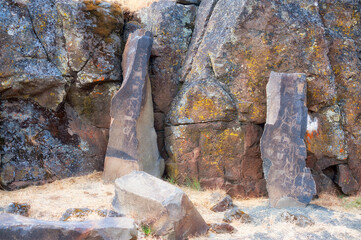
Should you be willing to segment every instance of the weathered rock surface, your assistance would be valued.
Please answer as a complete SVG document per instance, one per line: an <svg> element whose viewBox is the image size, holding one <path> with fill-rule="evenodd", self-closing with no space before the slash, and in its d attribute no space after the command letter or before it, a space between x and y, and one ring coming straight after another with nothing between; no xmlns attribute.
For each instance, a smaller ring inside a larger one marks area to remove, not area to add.
<svg viewBox="0 0 361 240"><path fill-rule="evenodd" d="M45 221L37 220L15 215L7 214L0 214L0 240L17 239L31 240L36 239L42 240L49 239L75 239L120 239L129 240L137 238L137 229L133 219L125 218L106 218L96 221L72 222L66 222Z"/></svg>
<svg viewBox="0 0 361 240"><path fill-rule="evenodd" d="M128 216L132 216L136 219L149 226L154 234L162 236L168 239L185 239L190 236L199 235L207 233L208 227L185 193L180 189L166 182L152 176L144 172L136 171L115 180L115 195L113 203L113 207L119 212Z"/></svg>
<svg viewBox="0 0 361 240"><path fill-rule="evenodd" d="M308 227L314 225L314 221L308 217L307 217L303 215L295 215L290 213L286 211L280 215L281 219L287 222L293 223L294 224L300 227Z"/></svg>
<svg viewBox="0 0 361 240"><path fill-rule="evenodd" d="M124 51L122 65L124 77L124 81L121 88L117 91L112 99L111 108L111 122L106 156L104 166L104 179L107 181L112 181L119 177L127 174L134 170L139 170L147 172L158 177L162 176L164 169L164 160L160 157L159 152L157 147L156 134L154 127L154 121L150 82L148 75L148 63L153 40L150 32L142 30L138 30L130 35Z"/></svg>
<svg viewBox="0 0 361 240"><path fill-rule="evenodd" d="M237 220L241 222L242 223L250 223L252 222L252 218L246 213L244 212L236 206L234 206L234 207L226 212L225 212L224 216L223 221L229 223L235 220Z"/></svg>
<svg viewBox="0 0 361 240"><path fill-rule="evenodd" d="M356 193L359 188L359 184L358 183L354 178L348 166L343 164L339 164L341 165L337 165L337 172L335 182L340 186L343 193L348 194Z"/></svg>
<svg viewBox="0 0 361 240"><path fill-rule="evenodd" d="M212 211L217 212L222 212L227 210L228 209L233 207L233 203L232 199L228 194L227 196L223 198L223 199L213 206L211 208Z"/></svg>
<svg viewBox="0 0 361 240"><path fill-rule="evenodd" d="M252 125L254 130L248 141L256 143L239 151L238 155L243 155L241 162L240 176L236 182L227 180L222 182L230 195L262 195L265 191L265 182L262 182L262 174L257 129L262 134L262 125L266 119L266 82L271 71L286 72L304 72L308 83L307 94L307 104L311 121L318 121L318 129L309 131L306 137L309 154L314 154L316 162L326 158L347 162L357 182L361 179L360 147L361 143L358 139L359 123L355 121L358 111L358 100L352 96L359 95L359 75L360 68L358 35L360 35L360 3L345 1L334 2L326 1L295 1L291 2L242 0L233 1L227 0L203 0L199 6L192 38L182 70L180 81L185 83L174 101L169 117L169 126L178 128L197 123L201 114L195 114L195 121L186 118L188 122L176 122L185 111L185 105L179 104L182 99L186 97L188 106L197 105L197 100L195 92L183 97L185 90L191 84L202 80L213 83L219 83L232 100L238 116L232 121L239 121L243 124ZM166 148L170 157L168 168L172 174L185 161L194 161L183 154L175 155L171 152L177 152L180 145L166 134ZM202 122L224 122L224 119L209 118ZM199 143L191 143L187 148L199 147ZM209 175L209 181L214 183L214 177Z"/></svg>
<svg viewBox="0 0 361 240"><path fill-rule="evenodd" d="M13 189L20 187L24 187L33 183L38 184L64 177L70 177L74 175L80 175L102 169L102 160L105 153L107 137L105 129L97 128L79 119L77 115L73 109L67 105L56 113L31 102L22 100L4 100L0 102L1 108L0 119L1 153L0 183L4 188Z"/></svg>
<svg viewBox="0 0 361 240"><path fill-rule="evenodd" d="M0 5L0 49L0 103L1 107L0 146L1 161L0 180L2 188L12 189L33 184L39 184L59 178L83 174L102 169L106 147L110 117L109 107L111 98L120 85L121 74L120 70L123 21L121 10L118 3L101 3L101 1L43 0L18 1L13 0L7 1L1 0Z"/></svg>
<svg viewBox="0 0 361 240"><path fill-rule="evenodd" d="M197 8L195 5L183 5L177 3L189 4L194 3L199 4L198 0L184 1L167 0L153 3L150 7L139 10L138 15L141 23L145 30L151 31L154 37L154 42L152 48L152 55L150 61L150 79L152 87L152 93L154 105L155 119L156 123L155 127L158 134L159 148L161 152L162 156L166 157L164 146L164 119L170 108L170 104L178 92L180 85L179 81L182 67L192 35Z"/></svg>
<svg viewBox="0 0 361 240"><path fill-rule="evenodd" d="M307 156L306 146L303 140L306 132L307 121L306 92L306 75L297 73L289 74L272 72L267 85L267 120L264 132L261 139L261 148L263 163L264 174L267 182L267 189L272 207L279 207L304 206L308 204L316 193L316 187L310 171L306 166L305 160Z"/></svg>
<svg viewBox="0 0 361 240"><path fill-rule="evenodd" d="M218 234L228 233L232 233L236 231L237 231L234 227L227 223L215 223L210 225L210 231L212 231Z"/></svg>

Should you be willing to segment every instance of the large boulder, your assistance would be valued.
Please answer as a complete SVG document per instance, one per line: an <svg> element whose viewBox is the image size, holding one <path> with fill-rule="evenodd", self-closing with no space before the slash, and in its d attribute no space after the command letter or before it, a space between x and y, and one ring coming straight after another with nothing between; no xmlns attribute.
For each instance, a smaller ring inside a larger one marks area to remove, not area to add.
<svg viewBox="0 0 361 240"><path fill-rule="evenodd" d="M267 190L269 195L271 207L281 207L304 206L308 204L316 193L316 186L310 171L306 166L305 160L307 156L306 146L303 139L306 133L307 120L306 95L306 75L297 73L289 74L271 72L270 78L267 87L267 119L264 132L261 139L261 150L263 162L264 175L267 182Z"/></svg>
<svg viewBox="0 0 361 240"><path fill-rule="evenodd" d="M0 214L0 240L17 239L29 240L36 239L42 240L51 239L57 240L64 239L93 239L116 240L120 239L129 240L137 238L137 229L133 219L123 217L119 218L105 218L100 220L86 221L82 222L76 221L73 222L47 221L32 219L16 215L8 214Z"/></svg>
<svg viewBox="0 0 361 240"><path fill-rule="evenodd" d="M148 75L148 64L151 48L153 41L151 33L144 30L138 30L129 36L127 44L125 47L122 64L124 77L124 81L122 87L115 94L112 100L111 107L111 121L107 151L104 166L104 179L107 181L113 181L117 178L129 173L134 170L140 170L145 171L157 177L161 177L164 169L164 160L160 157L159 152L157 147L156 134L154 127L154 120L152 100L150 83Z"/></svg>
<svg viewBox="0 0 361 240"><path fill-rule="evenodd" d="M185 193L177 187L143 172L135 171L131 173L115 180L115 196L113 202L113 207L122 214L133 217L138 220L143 224L149 226L154 234L162 236L166 239L186 239L191 236L200 235L206 233L208 229L207 225Z"/></svg>

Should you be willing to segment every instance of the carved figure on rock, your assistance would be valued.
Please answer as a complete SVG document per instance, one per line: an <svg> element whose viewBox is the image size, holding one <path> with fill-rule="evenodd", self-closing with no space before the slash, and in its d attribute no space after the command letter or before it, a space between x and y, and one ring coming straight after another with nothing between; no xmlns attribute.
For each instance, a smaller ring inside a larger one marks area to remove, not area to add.
<svg viewBox="0 0 361 240"><path fill-rule="evenodd" d="M316 191L315 183L310 171L306 166L306 161L307 153L304 138L306 132L307 120L306 93L306 78L305 74L295 73L291 74L271 72L270 78L267 87L267 119L263 135L261 139L261 151L263 162L263 168L266 181L271 207L281 207L304 206L308 204L311 200Z"/></svg>
<svg viewBox="0 0 361 240"><path fill-rule="evenodd" d="M164 160L159 156L159 152L157 146L156 133L154 127L154 118L150 83L148 75L148 63L151 51L153 41L151 33L140 29L129 36L123 55L123 60L122 65L124 81L122 86L114 96L111 105L111 121L108 144L104 168L104 179L107 181L112 181L134 170L141 170L158 177L162 176L164 169Z"/></svg>

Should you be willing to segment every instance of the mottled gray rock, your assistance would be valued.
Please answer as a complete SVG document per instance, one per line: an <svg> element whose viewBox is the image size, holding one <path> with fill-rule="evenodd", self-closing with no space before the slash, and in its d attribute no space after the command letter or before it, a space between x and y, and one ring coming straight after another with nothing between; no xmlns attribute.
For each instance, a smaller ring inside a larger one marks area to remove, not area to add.
<svg viewBox="0 0 361 240"><path fill-rule="evenodd" d="M128 216L131 216L140 221L144 224L149 226L154 234L162 236L167 239L185 239L188 237L206 233L208 229L207 225L185 193L180 189L169 183L161 180L144 172L135 171L115 180L115 196L113 202L113 206L115 210Z"/></svg>
<svg viewBox="0 0 361 240"><path fill-rule="evenodd" d="M37 220L15 215L5 214L0 214L0 240L18 239L27 240L31 240L36 239L41 240L52 239L56 240L65 239L73 240L78 239L99 239L116 240L120 239L128 240L137 238L137 229L133 219L123 217L121 218L106 218L95 221L73 222L65 222L45 221Z"/></svg>
<svg viewBox="0 0 361 240"><path fill-rule="evenodd" d="M306 227L314 225L314 221L308 217L307 217L303 215L295 215L290 213L286 211L280 215L281 219L287 222L293 223L294 224L300 227Z"/></svg>
<svg viewBox="0 0 361 240"><path fill-rule="evenodd" d="M233 220L237 220L241 222L242 223L250 223L252 222L252 218L246 213L240 209L236 206L234 206L234 207L226 212L225 212L224 216L223 221L229 223L233 221Z"/></svg>
<svg viewBox="0 0 361 240"><path fill-rule="evenodd" d="M316 193L316 186L310 171L306 166L305 160L307 156L306 146L303 140L306 132L307 118L306 95L306 76L300 73L288 74L271 72L267 88L267 119L264 132L261 139L261 150L263 162L263 166L271 207L280 207L303 206L308 204Z"/></svg>
<svg viewBox="0 0 361 240"><path fill-rule="evenodd" d="M164 170L164 160L159 156L154 125L153 107L152 102L150 83L148 76L148 63L153 40L150 32L142 30L138 30L130 35L124 51L122 64L124 77L124 81L122 87L115 94L112 100L111 107L111 123L109 135L109 139L104 167L104 179L107 181L112 181L119 177L129 173L134 170L140 170L145 171L157 177L161 177Z"/></svg>

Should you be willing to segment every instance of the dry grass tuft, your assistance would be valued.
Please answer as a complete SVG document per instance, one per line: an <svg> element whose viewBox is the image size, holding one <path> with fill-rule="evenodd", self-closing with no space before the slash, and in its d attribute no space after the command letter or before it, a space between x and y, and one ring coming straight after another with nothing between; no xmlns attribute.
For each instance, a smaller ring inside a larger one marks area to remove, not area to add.
<svg viewBox="0 0 361 240"><path fill-rule="evenodd" d="M87 208L95 210L111 209L111 202L114 195L114 184L104 184L101 178L102 173L97 172L86 176L70 178L56 181L52 183L40 186L33 186L15 191L0 191L0 206L4 207L13 202L26 203L30 204L30 208L29 217L45 220L59 220L64 212L69 208Z"/></svg>
<svg viewBox="0 0 361 240"><path fill-rule="evenodd" d="M131 12L135 12L141 9L149 6L154 2L160 1L158 0L113 0L111 1L116 1L122 5L124 9L125 10Z"/></svg>

